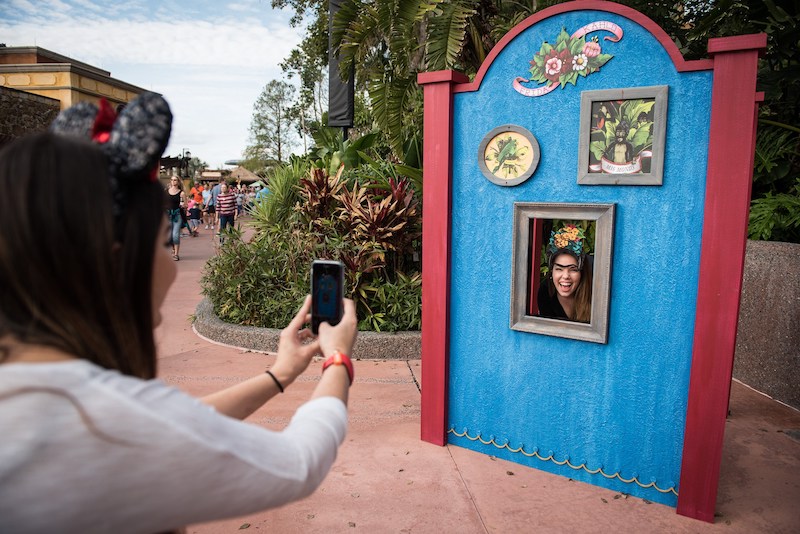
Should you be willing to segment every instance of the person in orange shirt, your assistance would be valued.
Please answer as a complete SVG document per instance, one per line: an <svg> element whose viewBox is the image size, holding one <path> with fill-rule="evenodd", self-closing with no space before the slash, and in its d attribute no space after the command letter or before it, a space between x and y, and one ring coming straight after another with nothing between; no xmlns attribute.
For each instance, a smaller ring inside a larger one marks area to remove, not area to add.
<svg viewBox="0 0 800 534"><path fill-rule="evenodd" d="M190 190L190 194L197 205L202 205L203 201L203 197L202 193L204 189L201 183L197 182Z"/></svg>

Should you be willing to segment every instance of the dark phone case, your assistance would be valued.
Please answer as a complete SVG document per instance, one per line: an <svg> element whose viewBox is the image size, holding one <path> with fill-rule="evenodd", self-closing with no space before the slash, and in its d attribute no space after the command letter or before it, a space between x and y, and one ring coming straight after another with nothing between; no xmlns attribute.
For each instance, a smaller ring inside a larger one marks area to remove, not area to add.
<svg viewBox="0 0 800 534"><path fill-rule="evenodd" d="M316 260L312 264L311 276L312 302L312 311L311 328L314 335L318 334L318 327L323 322L327 322L333 326L339 323L343 314L344 266L340 261Z"/></svg>

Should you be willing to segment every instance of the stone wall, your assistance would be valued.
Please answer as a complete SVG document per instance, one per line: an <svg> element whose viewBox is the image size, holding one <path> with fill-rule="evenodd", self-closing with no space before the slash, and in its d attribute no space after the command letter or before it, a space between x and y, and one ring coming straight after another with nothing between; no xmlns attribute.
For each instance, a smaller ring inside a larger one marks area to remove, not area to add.
<svg viewBox="0 0 800 534"><path fill-rule="evenodd" d="M0 86L0 144L23 136L27 134L45 130L58 114L60 110L60 102L57 100L5 87Z"/></svg>
<svg viewBox="0 0 800 534"><path fill-rule="evenodd" d="M734 377L757 390L800 410L800 244L757 241L748 241L747 246L734 367Z"/></svg>

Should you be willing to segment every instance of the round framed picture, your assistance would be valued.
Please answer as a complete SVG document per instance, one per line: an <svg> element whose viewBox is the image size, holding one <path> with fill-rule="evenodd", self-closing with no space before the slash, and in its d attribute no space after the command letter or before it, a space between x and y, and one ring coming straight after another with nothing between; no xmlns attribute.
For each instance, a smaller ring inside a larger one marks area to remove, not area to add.
<svg viewBox="0 0 800 534"><path fill-rule="evenodd" d="M478 153L479 167L486 178L497 185L506 186L517 186L532 176L538 165L540 158L540 148L537 140L527 129L514 125L505 125L493 129L484 137L479 146Z"/></svg>

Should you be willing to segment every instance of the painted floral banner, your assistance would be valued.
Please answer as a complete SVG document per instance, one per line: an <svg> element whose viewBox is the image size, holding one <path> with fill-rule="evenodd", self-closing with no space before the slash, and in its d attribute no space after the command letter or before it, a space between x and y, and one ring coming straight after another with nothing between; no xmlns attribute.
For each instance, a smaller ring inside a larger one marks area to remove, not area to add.
<svg viewBox="0 0 800 534"><path fill-rule="evenodd" d="M607 36L603 39L617 43L623 36L623 30L616 24L606 21L597 21L582 27L570 36L563 28L554 46L545 41L530 63L530 79L519 77L515 78L512 85L515 90L521 94L531 97L543 96L558 87L564 87L567 83L576 84L578 77L584 77L598 70L614 56L603 53L597 36L588 41L584 40L587 34L597 31L610 31L614 37ZM544 86L532 89L520 85L532 81L548 84Z"/></svg>

